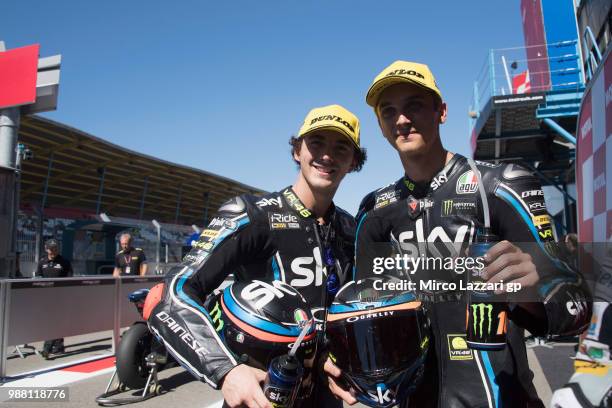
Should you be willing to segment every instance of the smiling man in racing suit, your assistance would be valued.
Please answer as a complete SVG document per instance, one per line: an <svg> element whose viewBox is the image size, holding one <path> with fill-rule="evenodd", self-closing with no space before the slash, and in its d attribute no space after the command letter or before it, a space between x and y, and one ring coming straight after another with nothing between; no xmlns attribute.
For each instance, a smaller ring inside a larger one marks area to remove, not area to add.
<svg viewBox="0 0 612 408"><path fill-rule="evenodd" d="M355 224L352 216L334 205L332 199L342 179L348 172L360 170L365 160L365 151L360 148L358 118L338 104L311 110L297 136L291 138L292 155L300 170L294 185L261 197L243 195L232 199L224 204L180 265L169 273L162 302L155 308L149 320L150 326L180 363L199 379L222 391L227 406L271 407L259 386L266 376L264 371L241 364L227 349L215 331L208 313L203 306L206 297L224 281L231 272L236 280L257 279L264 281L281 280L296 288L310 304L316 320L322 321L335 289L344 282L352 269ZM315 388L309 401L302 401L302 406L341 406L341 402L332 398L326 384ZM160 314L170 317L172 321L158 318Z"/></svg>
<svg viewBox="0 0 612 408"><path fill-rule="evenodd" d="M367 95L367 103L374 107L383 135L398 152L406 175L394 183L368 194L362 202L357 218L356 279L371 275L375 258L397 253L413 258L421 257L457 259L464 256L478 229L483 227L484 212L475 168L482 180L489 209L491 229L501 240L486 253L483 276L489 282L520 283L523 288L521 299L511 297L506 347L500 351L480 351L468 349L466 343L466 296L459 284L466 272L458 268L442 269L438 266L400 272L401 277L413 280L426 303L433 334L423 383L410 398L410 407L543 407L532 383L533 375L529 369L524 341L524 328L537 335L578 333L586 327L591 313L588 295L579 274L571 270L555 256L554 234L540 183L526 170L514 164L496 165L480 162L470 165L465 157L445 151L440 140L439 125L446 120L446 106L428 66L398 60L377 76ZM354 397L335 382L341 371L328 360L324 368L331 375L330 389L349 403L355 403ZM455 283L458 290L432 290L421 287L420 282L434 281L441 283Z"/></svg>

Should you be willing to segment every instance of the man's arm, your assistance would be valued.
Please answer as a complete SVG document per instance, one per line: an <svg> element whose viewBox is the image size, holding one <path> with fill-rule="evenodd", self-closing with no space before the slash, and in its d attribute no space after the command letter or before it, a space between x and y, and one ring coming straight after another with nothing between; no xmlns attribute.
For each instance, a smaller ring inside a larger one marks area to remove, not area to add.
<svg viewBox="0 0 612 408"><path fill-rule="evenodd" d="M113 277L119 277L121 272L121 266L120 266L118 254L116 254L115 257L115 266L113 272Z"/></svg>
<svg viewBox="0 0 612 408"><path fill-rule="evenodd" d="M146 261L146 256L144 251L142 249L140 252L140 259L139 272L140 276L145 276L148 269L148 265Z"/></svg>
<svg viewBox="0 0 612 408"><path fill-rule="evenodd" d="M353 280L359 280L374 275L393 273L395 271L383 269L376 260L391 256L393 251L393 247L390 241L390 227L384 217L373 211L362 215L356 231L355 252L355 263L354 267Z"/></svg>
<svg viewBox="0 0 612 408"><path fill-rule="evenodd" d="M179 363L199 379L218 389L224 378L239 363L219 337L208 311L202 306L207 296L223 282L230 272L262 253L263 249L262 244L258 238L257 229L251 222L242 199L238 198L236 202L222 206L217 217L213 219L198 241L184 258L183 263L171 270L166 277L166 286L162 302L155 307L148 322L153 332L159 337Z"/></svg>
<svg viewBox="0 0 612 408"><path fill-rule="evenodd" d="M535 334L551 334L555 335L579 333L587 327L591 316L590 294L580 273L569 266L558 257L552 221L547 211L541 185L537 179L524 169L516 166L508 166L504 172L499 183L495 188L491 211L494 230L498 233L501 239L508 240L495 246L486 256L492 255L485 270L486 276L490 282L502 280L506 283L514 281L521 283L527 288L526 293L511 311L510 317L518 324Z"/></svg>

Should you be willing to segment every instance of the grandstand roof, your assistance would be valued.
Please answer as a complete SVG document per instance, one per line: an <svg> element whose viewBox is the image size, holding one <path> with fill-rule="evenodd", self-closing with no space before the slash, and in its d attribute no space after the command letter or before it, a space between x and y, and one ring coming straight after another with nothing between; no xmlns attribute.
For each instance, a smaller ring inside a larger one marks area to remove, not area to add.
<svg viewBox="0 0 612 408"><path fill-rule="evenodd" d="M34 158L22 162L21 195L21 208L30 206L48 209L73 210L92 215L102 212L115 216L158 220L164 222L203 225L205 214L210 219L222 203L233 196L245 193L260 194L264 191L209 172L169 162L124 148L74 128L36 115L22 117L19 132L19 143L25 144L34 154Z"/></svg>

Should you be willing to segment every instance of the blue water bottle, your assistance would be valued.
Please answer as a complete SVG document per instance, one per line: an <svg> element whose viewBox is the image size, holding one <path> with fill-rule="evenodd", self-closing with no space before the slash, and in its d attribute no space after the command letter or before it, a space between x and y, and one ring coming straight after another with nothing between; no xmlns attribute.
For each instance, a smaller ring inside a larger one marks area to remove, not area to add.
<svg viewBox="0 0 612 408"><path fill-rule="evenodd" d="M264 394L275 408L289 408L293 406L299 391L304 373L304 369L302 363L296 356L297 351L301 344L305 336L314 322L312 320L305 323L297 339L288 354L275 357L270 363L263 389Z"/></svg>
<svg viewBox="0 0 612 408"><path fill-rule="evenodd" d="M299 390L304 370L300 361L294 355L288 354L279 356L273 359L269 366L263 390L265 396L272 404L276 408L289 408L293 406Z"/></svg>

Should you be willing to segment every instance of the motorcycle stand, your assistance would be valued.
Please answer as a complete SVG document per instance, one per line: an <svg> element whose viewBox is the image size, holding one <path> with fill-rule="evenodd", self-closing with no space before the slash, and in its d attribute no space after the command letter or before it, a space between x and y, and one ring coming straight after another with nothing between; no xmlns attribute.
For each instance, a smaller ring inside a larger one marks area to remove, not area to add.
<svg viewBox="0 0 612 408"><path fill-rule="evenodd" d="M159 395L164 391L160 383L159 385L157 362L158 355L155 353L150 353L146 358L147 367L149 367L149 374L145 385L140 396L135 396L119 398L110 398L113 396L129 390L118 378L116 368L106 388L105 392L96 398L98 405L107 407L130 404L144 401L157 395ZM113 383L116 377L118 379L115 388L111 389Z"/></svg>

